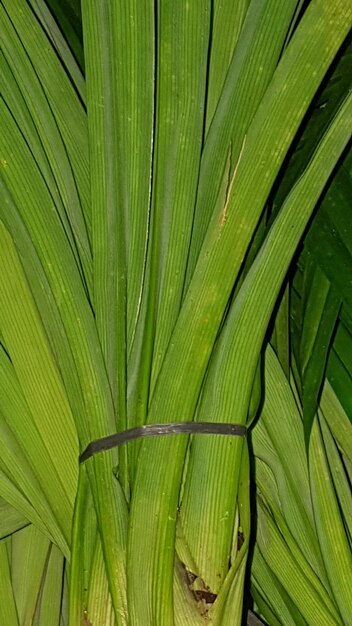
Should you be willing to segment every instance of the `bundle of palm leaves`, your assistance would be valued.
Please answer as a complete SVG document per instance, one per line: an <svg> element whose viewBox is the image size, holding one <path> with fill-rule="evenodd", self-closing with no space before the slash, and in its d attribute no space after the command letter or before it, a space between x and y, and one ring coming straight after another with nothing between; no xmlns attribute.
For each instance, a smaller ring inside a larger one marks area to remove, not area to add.
<svg viewBox="0 0 352 626"><path fill-rule="evenodd" d="M0 623L9 626L128 626L240 625L244 621L274 625L325 626L352 624L352 423L352 293L351 288L352 228L348 217L352 170L351 156L347 152L352 120L349 32L352 24L352 7L347 0L100 0L0 0L0 274ZM204 433L164 435L145 437L96 453L80 463L80 455L92 441L141 426L200 423L246 426L247 437Z"/></svg>

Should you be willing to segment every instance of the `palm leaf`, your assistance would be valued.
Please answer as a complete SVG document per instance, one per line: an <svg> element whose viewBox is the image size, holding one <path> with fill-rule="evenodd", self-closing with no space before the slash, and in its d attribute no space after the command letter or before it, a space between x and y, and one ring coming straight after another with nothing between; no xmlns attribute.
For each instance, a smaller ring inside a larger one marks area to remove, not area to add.
<svg viewBox="0 0 352 626"><path fill-rule="evenodd" d="M80 3L75 0L71 3L60 3L53 0L48 2L49 8L44 0L31 0L31 6L62 62L65 67L75 86L83 103L85 102L86 94L85 83L83 75L84 66L81 14Z"/></svg>
<svg viewBox="0 0 352 626"><path fill-rule="evenodd" d="M0 590L3 601L0 606L0 618L2 622L7 624L10 626L19 626L19 622L11 578L10 562L9 549L11 540L7 539L2 539L0 542Z"/></svg>
<svg viewBox="0 0 352 626"><path fill-rule="evenodd" d="M326 560L327 544L332 559L343 558L343 542L337 541L335 546L328 542L329 527L325 522L325 516L333 513L334 509L331 505L332 492L325 498L316 483L316 468L326 465L327 461L323 447L310 442L309 479L303 433L303 425L299 417L289 385L272 351L268 348L266 356L268 391L262 414L263 422L259 422L253 433L254 450L257 457L256 472L260 504L258 547L260 554L257 561L257 551L254 556L253 583L255 587L263 585L263 576L268 566L273 576L278 578L285 589L280 592L280 586L274 585L273 596L268 588L266 597L279 618L281 610L277 601L280 596L283 605L289 597L296 607L309 623L318 623L319 619L340 623L341 619L336 613L335 602L343 615L343 606L339 600L335 585L330 577ZM273 558L273 543L277 542L277 550L283 550L286 544L298 565L296 576L306 576L307 585L311 584L314 588L313 597L317 592L321 597L321 609L325 605L327 612L318 618L308 618L307 610L314 612L312 607L304 606L294 590L295 578L286 579L281 566ZM274 414L278 407L274 408L276 392L280 393L280 402L287 412L285 421L282 425L282 436L277 432L278 416ZM297 487L294 477L296 472L301 478L299 493L293 493ZM334 528L338 529L342 521L334 518ZM294 429L296 433L294 437L287 432L287 428ZM286 435L291 444L296 440L294 448L287 446ZM343 567L335 575L344 577ZM310 537L306 537L304 529L310 528ZM307 525L306 510L310 520ZM272 539L268 542L268 532ZM318 516L316 507L320 507ZM301 492L304 498L298 497ZM265 518L261 517L265 510ZM342 588L345 581L341 580ZM319 454L319 460L315 457Z"/></svg>
<svg viewBox="0 0 352 626"><path fill-rule="evenodd" d="M295 75L299 66L290 62L307 44L304 30L314 28L319 21L320 7L313 2L281 63L247 136L247 146L237 172L236 193L230 196L225 226L222 231L222 215L215 214L211 221L198 263L166 355L150 408L149 421L170 421L191 419L204 372L227 299L236 275L236 259L240 262L266 198L266 189L284 157L285 146L289 147L291 134L295 131L304 112L303 101L308 107L310 91L314 83L311 76L296 82ZM136 484L131 512L130 553L131 564L130 587L132 596L136 598L139 578L138 555L142 550L141 537L137 531L139 518L145 519L144 506L153 507L156 522L148 524L145 529L148 543L143 536L143 547L149 568L146 572L147 585L139 593L140 604L135 602L133 620L138 615L146 620L145 606L150 606L146 597L154 597L155 604L151 606L148 620L170 618L170 606L168 601L161 603L161 598L168 599L170 595L172 564L172 544L176 505L186 441L177 442L159 441L147 442L141 450L136 477ZM269 133L258 134L264 117L269 125L270 116L275 116L275 138L279 129L283 129L275 151L267 151L261 144L274 142ZM290 112L295 111L294 103L297 96L300 104L288 123L285 114L286 98L290 98ZM308 53L322 58L318 34L314 41L318 46ZM234 234L241 232L243 237L238 239L235 254L232 247ZM171 455L174 460L173 466L166 476L164 470ZM257 150L264 155L261 164L254 156L254 141ZM278 96L280 81L286 82L288 88ZM259 178L257 170L267 168L268 177ZM252 374L244 367L243 374L248 377L250 387ZM230 253L234 263L230 268L227 263ZM242 396L243 412L248 397ZM326 53L326 32L322 37ZM306 90L306 100L299 90ZM236 419L243 419L240 410ZM221 289L217 280L221 275ZM344 125L342 132L345 138L346 129ZM254 180L257 185L254 193ZM337 46L342 43L343 35ZM165 554L170 556L166 561Z"/></svg>
<svg viewBox="0 0 352 626"><path fill-rule="evenodd" d="M36 610L33 622L34 626L40 626L40 624L45 624L49 626L57 626L60 622L60 615L62 611L62 597L63 559L63 555L55 545L51 545L51 548L42 583L39 600Z"/></svg>
<svg viewBox="0 0 352 626"><path fill-rule="evenodd" d="M0 501L0 538L2 539L7 536L28 525L28 520L16 509L8 503L5 499L1 498Z"/></svg>
<svg viewBox="0 0 352 626"><path fill-rule="evenodd" d="M15 371L28 404L28 414L33 425L34 433L38 432L43 449L41 453L45 460L41 468L42 485L51 504L56 513L58 525L68 544L70 533L72 510L74 501L77 477L75 458L77 453L74 424L71 412L56 365L53 359L34 304L12 241L2 224L0 231L1 241L1 253L2 284L1 297L1 325L6 346L11 356ZM38 390L37 380L44 381ZM34 447L36 443L35 439L28 442ZM64 479L61 471L62 467L66 470ZM37 462L36 471L40 467Z"/></svg>
<svg viewBox="0 0 352 626"><path fill-rule="evenodd" d="M61 64L60 60L30 8L26 0L19 0L15 3L9 2L3 2L1 8L2 23L12 23L17 33L12 46L5 38L3 50L5 55L15 74L22 71L22 66L14 67L13 54L20 49L24 49L42 86L61 135L73 173L88 233L91 233L91 213L89 193L89 181L88 146L86 126L87 125L85 111L73 85ZM46 50L45 63L43 63L43 50ZM24 85L20 84L21 90L24 94ZM26 94L27 107L29 94ZM22 81L26 78L22 73Z"/></svg>
<svg viewBox="0 0 352 626"><path fill-rule="evenodd" d="M32 525L26 528L13 535L11 539L11 577L19 621L20 624L24 624L31 623L39 598L42 580L50 550L50 542L41 532ZM30 581L27 581L28 571L31 567L32 575Z"/></svg>
<svg viewBox="0 0 352 626"><path fill-rule="evenodd" d="M82 29L81 6L80 0L65 0L61 1L55 0L48 0L48 4L51 11L59 24L61 29L64 33L67 40L82 70L84 67L84 55L82 37ZM41 0L33 0L32 3L34 10L42 9L43 7ZM50 31L52 34L52 30L50 25Z"/></svg>

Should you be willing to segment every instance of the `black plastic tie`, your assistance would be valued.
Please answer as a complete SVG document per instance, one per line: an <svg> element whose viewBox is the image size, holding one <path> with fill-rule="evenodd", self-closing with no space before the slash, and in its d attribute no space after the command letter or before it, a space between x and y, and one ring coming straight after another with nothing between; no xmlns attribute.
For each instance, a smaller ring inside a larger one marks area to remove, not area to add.
<svg viewBox="0 0 352 626"><path fill-rule="evenodd" d="M238 424L221 423L211 422L179 422L175 423L149 424L129 429L125 431L107 436L90 442L79 458L80 463L84 462L95 454L112 449L128 442L149 437L156 437L168 435L185 434L209 434L230 436L245 437L247 432L246 426Z"/></svg>

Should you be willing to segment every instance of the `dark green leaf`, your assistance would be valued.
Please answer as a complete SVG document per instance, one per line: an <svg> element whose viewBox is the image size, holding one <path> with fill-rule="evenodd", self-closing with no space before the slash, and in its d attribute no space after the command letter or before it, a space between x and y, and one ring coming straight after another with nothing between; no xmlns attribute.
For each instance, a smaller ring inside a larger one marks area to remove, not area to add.
<svg viewBox="0 0 352 626"><path fill-rule="evenodd" d="M322 271L314 262L307 263L305 267L302 308L303 323L301 330L300 352L298 365L301 373L302 396L304 427L306 440L308 443L312 423L317 409L325 373L326 363L333 337L341 304L340 298Z"/></svg>

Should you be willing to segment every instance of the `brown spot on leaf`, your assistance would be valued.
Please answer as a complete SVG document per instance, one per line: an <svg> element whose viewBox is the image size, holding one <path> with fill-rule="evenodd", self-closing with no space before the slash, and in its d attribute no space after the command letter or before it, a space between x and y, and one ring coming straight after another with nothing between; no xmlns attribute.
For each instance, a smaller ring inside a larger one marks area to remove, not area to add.
<svg viewBox="0 0 352 626"><path fill-rule="evenodd" d="M217 595L207 590L194 590L193 593L197 601L200 602L204 601L207 604L212 604L216 601Z"/></svg>
<svg viewBox="0 0 352 626"><path fill-rule="evenodd" d="M209 617L208 612L211 605L215 602L217 595L211 591L202 578L188 569L185 564L181 563L183 575L186 583L196 602L200 614L204 619L208 620Z"/></svg>
<svg viewBox="0 0 352 626"><path fill-rule="evenodd" d="M239 529L237 535L237 548L239 551L244 543L244 535L242 531L242 530Z"/></svg>

